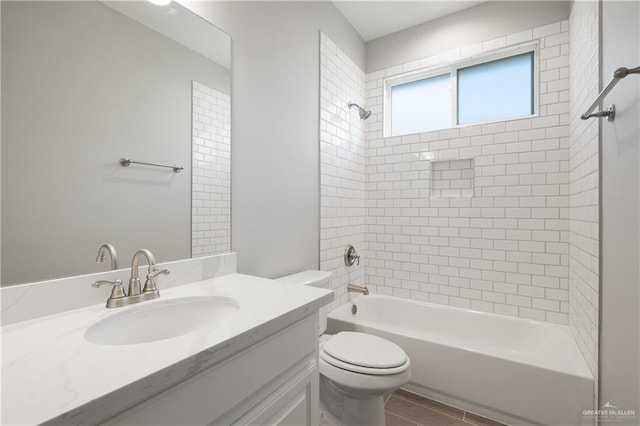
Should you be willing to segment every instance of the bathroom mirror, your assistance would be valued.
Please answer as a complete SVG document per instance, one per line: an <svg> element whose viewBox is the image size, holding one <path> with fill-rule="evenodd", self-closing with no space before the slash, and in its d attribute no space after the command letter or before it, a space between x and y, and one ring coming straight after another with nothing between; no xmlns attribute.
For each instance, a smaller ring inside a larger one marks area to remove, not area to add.
<svg viewBox="0 0 640 426"><path fill-rule="evenodd" d="M175 2L160 7L146 1L112 2L2 1L1 5L2 81L2 134L1 169L2 175L1 284L8 285L110 270L108 255L103 263L95 263L98 250L103 243L110 243L117 249L119 268L128 268L134 251L144 247L152 251L159 262L230 251L230 36ZM127 168L119 163L122 157L132 161ZM135 162L158 164L163 167L140 164ZM183 166L177 173L172 166Z"/></svg>

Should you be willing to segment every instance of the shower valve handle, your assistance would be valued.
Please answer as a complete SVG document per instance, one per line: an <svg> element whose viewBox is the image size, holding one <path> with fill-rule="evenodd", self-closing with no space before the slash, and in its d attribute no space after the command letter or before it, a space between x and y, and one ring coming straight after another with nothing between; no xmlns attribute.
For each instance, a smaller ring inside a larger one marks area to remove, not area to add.
<svg viewBox="0 0 640 426"><path fill-rule="evenodd" d="M344 261L346 266L352 266L356 261L358 266L359 265L360 257L356 252L354 247L350 244L345 250L344 257Z"/></svg>

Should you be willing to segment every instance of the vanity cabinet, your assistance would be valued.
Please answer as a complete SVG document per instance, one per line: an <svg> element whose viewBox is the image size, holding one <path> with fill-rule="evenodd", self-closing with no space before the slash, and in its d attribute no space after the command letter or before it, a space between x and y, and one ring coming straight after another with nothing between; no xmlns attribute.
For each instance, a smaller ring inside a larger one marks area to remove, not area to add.
<svg viewBox="0 0 640 426"><path fill-rule="evenodd" d="M244 350L168 389L107 421L107 425L228 425L232 424L261 425L318 425L319 390L317 320L316 313L256 343Z"/></svg>

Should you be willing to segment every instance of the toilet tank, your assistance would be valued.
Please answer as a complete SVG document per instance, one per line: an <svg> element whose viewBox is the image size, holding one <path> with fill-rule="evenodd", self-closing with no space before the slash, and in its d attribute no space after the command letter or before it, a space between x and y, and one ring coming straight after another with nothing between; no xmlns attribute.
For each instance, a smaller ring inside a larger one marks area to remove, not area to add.
<svg viewBox="0 0 640 426"><path fill-rule="evenodd" d="M307 270L294 274L285 276L277 279L277 281L292 284L307 285L320 288L331 289L331 280L333 276L332 272L313 270ZM328 304L319 309L319 335L321 335L327 330L327 324Z"/></svg>

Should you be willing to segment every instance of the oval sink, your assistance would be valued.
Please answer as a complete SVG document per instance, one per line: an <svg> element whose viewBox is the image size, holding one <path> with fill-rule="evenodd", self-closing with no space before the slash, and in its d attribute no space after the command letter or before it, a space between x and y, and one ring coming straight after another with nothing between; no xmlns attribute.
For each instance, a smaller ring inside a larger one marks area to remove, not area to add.
<svg viewBox="0 0 640 426"><path fill-rule="evenodd" d="M116 313L90 326L85 332L84 336L86 340L94 344L109 345L122 345L143 343L167 339L183 335L202 328L210 330L217 328L226 320L232 317L238 312L239 303L231 298L220 296L195 296L166 300L146 305L144 302L120 313Z"/></svg>

